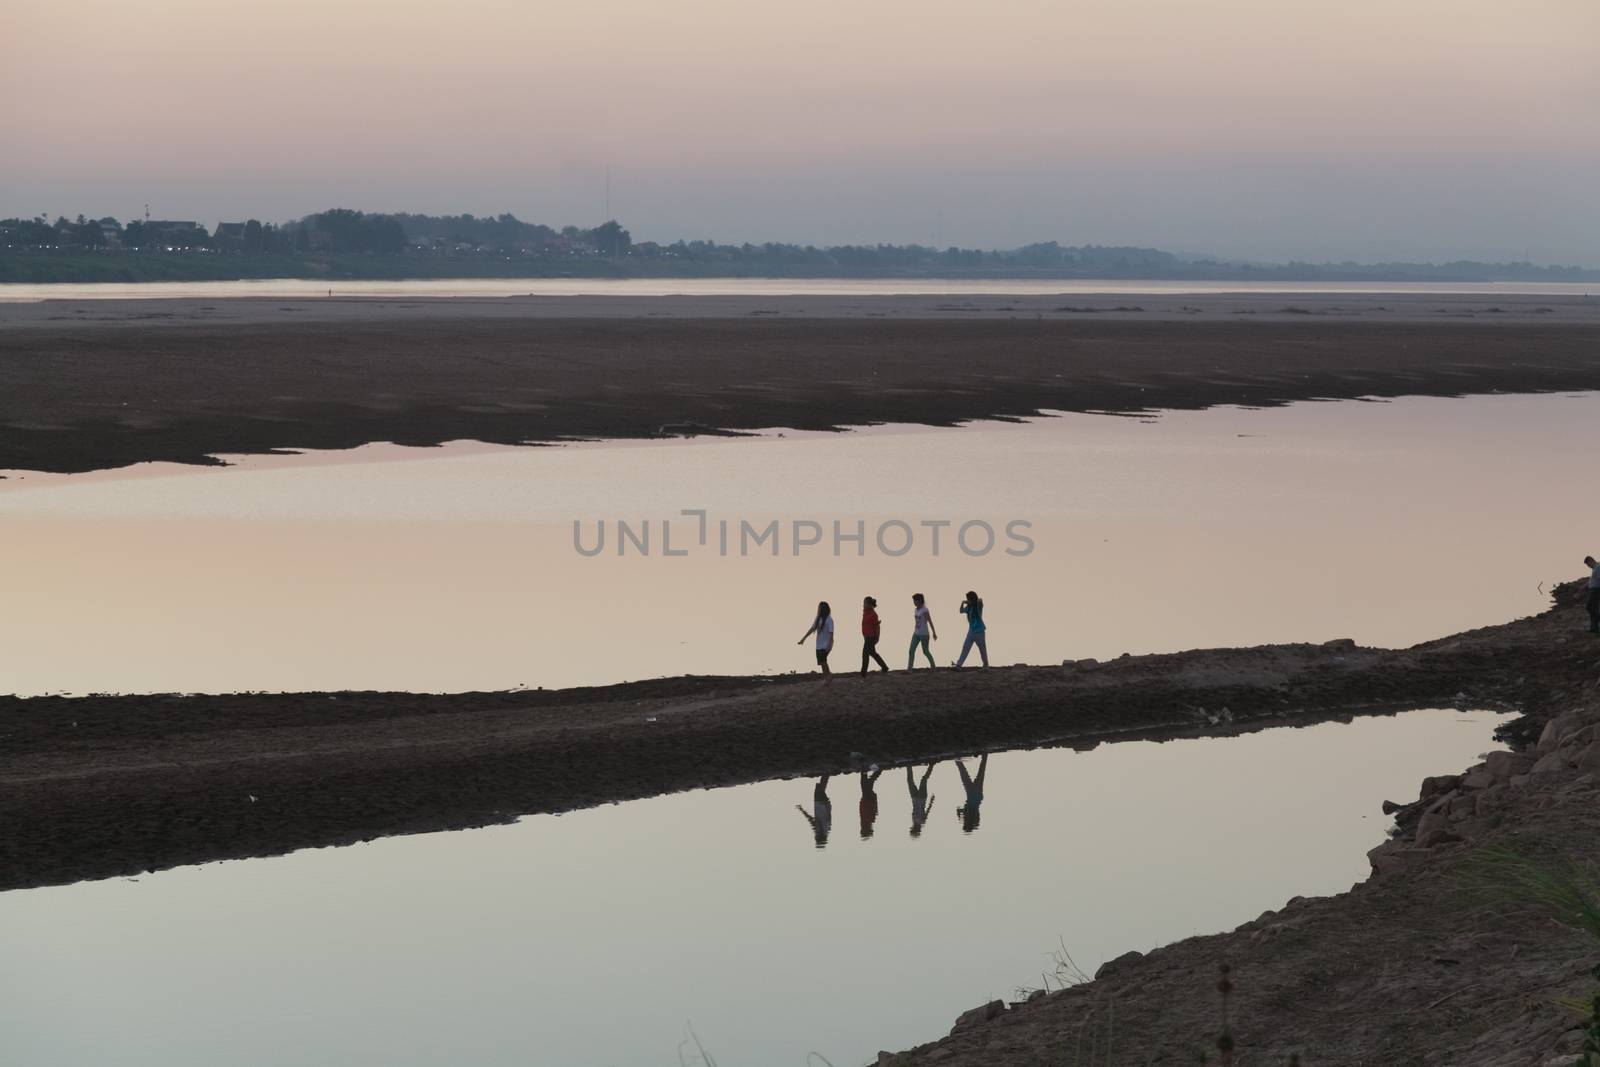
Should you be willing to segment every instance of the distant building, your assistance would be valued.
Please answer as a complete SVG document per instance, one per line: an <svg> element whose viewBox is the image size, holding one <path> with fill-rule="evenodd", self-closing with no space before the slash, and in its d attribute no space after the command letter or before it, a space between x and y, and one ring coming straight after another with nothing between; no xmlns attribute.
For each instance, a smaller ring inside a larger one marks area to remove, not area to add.
<svg viewBox="0 0 1600 1067"><path fill-rule="evenodd" d="M217 226L213 236L213 246L219 250L238 251L243 249L244 243L246 223L240 222L235 223L221 222Z"/></svg>
<svg viewBox="0 0 1600 1067"><path fill-rule="evenodd" d="M150 220L145 223L146 247L153 248L180 248L203 247L209 243L207 231L196 222L191 220Z"/></svg>

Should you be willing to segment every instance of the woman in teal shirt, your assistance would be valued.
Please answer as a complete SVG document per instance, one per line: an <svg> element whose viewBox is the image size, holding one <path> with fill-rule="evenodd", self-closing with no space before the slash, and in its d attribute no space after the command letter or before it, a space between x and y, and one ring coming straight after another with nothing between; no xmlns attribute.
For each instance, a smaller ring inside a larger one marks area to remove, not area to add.
<svg viewBox="0 0 1600 1067"><path fill-rule="evenodd" d="M989 663L986 647L986 628L983 618L983 600L973 591L968 591L966 597L959 610L967 616L969 629L960 655L955 665L955 669L960 669L971 650L975 645L979 651L983 667L988 669Z"/></svg>

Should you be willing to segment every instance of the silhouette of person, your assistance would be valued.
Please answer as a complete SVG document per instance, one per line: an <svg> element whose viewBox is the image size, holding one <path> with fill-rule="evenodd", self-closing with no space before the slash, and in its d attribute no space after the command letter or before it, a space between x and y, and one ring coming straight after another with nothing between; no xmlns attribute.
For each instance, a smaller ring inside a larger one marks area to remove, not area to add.
<svg viewBox="0 0 1600 1067"><path fill-rule="evenodd" d="M795 806L812 827L816 848L820 849L826 846L832 823L832 806L827 794L827 786L831 775L823 775L813 789L813 813L809 813L800 805Z"/></svg>
<svg viewBox="0 0 1600 1067"><path fill-rule="evenodd" d="M914 669L916 653L919 645L930 669L936 666L929 647L930 635L933 640L937 640L937 633L929 610L926 606L923 594L915 593L912 598L914 605L914 628L908 655L908 670Z"/></svg>
<svg viewBox="0 0 1600 1067"><path fill-rule="evenodd" d="M957 813L961 820L963 832L970 833L978 828L986 772L987 752L981 755L976 779L970 776L962 760L957 758L957 766L965 792L965 805L957 809Z"/></svg>
<svg viewBox="0 0 1600 1067"><path fill-rule="evenodd" d="M1593 556L1585 556L1584 563L1591 568L1591 574L1588 581L1586 607L1590 620L1589 633L1600 634L1600 565Z"/></svg>
<svg viewBox="0 0 1600 1067"><path fill-rule="evenodd" d="M865 677L869 668L869 660L877 663L881 671L888 672L887 664L876 650L881 631L881 625L879 617L875 610L877 602L872 596L866 596L863 602L862 632L863 636L863 646L860 673Z"/></svg>
<svg viewBox="0 0 1600 1067"><path fill-rule="evenodd" d="M929 764L921 776L920 784L915 778L913 765L907 765L906 770L907 785L911 803L911 817L910 836L919 837L932 809L933 798L928 793L929 778L937 761Z"/></svg>
<svg viewBox="0 0 1600 1067"><path fill-rule="evenodd" d="M974 646L978 647L983 667L988 669L989 663L986 647L986 628L983 618L983 600L973 591L968 591L959 611L967 616L969 629L961 652L955 664L955 669L960 669Z"/></svg>
<svg viewBox="0 0 1600 1067"><path fill-rule="evenodd" d="M820 601L818 605L814 621L797 644L803 644L806 638L816 633L815 660L822 671L824 683L831 685L832 677L828 662L828 658L833 646L834 634L834 622L831 617L831 608L827 601Z"/></svg>
<svg viewBox="0 0 1600 1067"><path fill-rule="evenodd" d="M879 810L879 803L875 788L875 784L882 771L874 764L868 770L860 771L860 781L861 797L859 806L860 826L860 835L863 840L870 838L874 831L874 826Z"/></svg>

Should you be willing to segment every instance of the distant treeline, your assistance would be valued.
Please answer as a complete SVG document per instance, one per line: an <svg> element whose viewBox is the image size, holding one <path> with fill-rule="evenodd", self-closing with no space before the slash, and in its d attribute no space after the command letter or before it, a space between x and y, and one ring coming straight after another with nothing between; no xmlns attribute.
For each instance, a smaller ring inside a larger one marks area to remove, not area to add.
<svg viewBox="0 0 1600 1067"><path fill-rule="evenodd" d="M138 219L124 224L114 218L0 219L0 282L119 281L311 277L383 279L445 277L671 276L1069 278L1280 281L1600 281L1600 270L1521 263L1314 263L1260 264L1181 256L1153 248L1037 243L1003 251L902 245L721 244L713 241L637 242L615 219L592 228L545 226L504 214L492 217L368 213L336 208L286 223L224 222L209 231L194 221Z"/></svg>

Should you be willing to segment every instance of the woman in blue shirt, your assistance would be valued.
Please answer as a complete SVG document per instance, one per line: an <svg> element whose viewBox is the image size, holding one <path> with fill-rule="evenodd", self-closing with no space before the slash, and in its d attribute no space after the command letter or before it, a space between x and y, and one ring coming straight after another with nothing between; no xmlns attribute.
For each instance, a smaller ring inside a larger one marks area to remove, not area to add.
<svg viewBox="0 0 1600 1067"><path fill-rule="evenodd" d="M967 616L969 629L961 652L955 665L955 669L960 669L971 650L975 645L979 651L983 667L988 669L989 663L986 647L986 628L983 618L983 600L973 591L968 591L959 611Z"/></svg>

